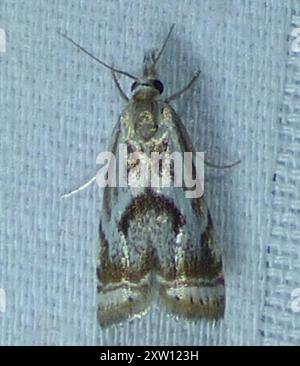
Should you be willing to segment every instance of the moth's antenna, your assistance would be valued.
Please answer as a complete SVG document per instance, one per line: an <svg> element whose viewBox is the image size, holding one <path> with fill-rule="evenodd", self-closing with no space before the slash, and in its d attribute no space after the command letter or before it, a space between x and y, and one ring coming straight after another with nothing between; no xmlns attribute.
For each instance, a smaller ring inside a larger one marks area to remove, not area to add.
<svg viewBox="0 0 300 366"><path fill-rule="evenodd" d="M167 43L175 26L175 24L173 23L170 28L169 32L160 50L156 58L155 59L155 64L156 64L164 50Z"/></svg>
<svg viewBox="0 0 300 366"><path fill-rule="evenodd" d="M137 81L138 81L138 78L132 75L127 72L120 70L116 69L102 61L93 55L88 51L81 46L68 36L58 31L57 32L57 33L69 41L83 52L89 56L94 60L102 65L107 68L113 71L114 72L125 75L126 76Z"/></svg>

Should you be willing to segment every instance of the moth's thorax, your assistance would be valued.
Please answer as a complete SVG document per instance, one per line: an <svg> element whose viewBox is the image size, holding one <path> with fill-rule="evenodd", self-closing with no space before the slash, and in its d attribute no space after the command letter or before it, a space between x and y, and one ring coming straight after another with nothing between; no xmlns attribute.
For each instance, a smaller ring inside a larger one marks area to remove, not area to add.
<svg viewBox="0 0 300 366"><path fill-rule="evenodd" d="M133 99L132 103L131 103L128 116L129 116L128 122L132 125L132 131L134 131L134 136L138 139L146 142L155 136L157 132L159 127L160 115L160 106L161 102L155 98L145 98L147 99L137 100Z"/></svg>
<svg viewBox="0 0 300 366"><path fill-rule="evenodd" d="M145 100L155 100L160 94L158 90L153 87L146 85L139 85L136 89L133 95L133 100L137 103L141 101L141 102Z"/></svg>

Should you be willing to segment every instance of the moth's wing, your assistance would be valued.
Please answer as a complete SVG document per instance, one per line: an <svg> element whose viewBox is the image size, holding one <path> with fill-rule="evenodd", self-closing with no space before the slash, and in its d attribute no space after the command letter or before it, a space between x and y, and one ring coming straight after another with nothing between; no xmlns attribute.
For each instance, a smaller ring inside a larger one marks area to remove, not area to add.
<svg viewBox="0 0 300 366"><path fill-rule="evenodd" d="M174 204L178 208L183 219L183 223L173 244L173 254L174 258L170 258L170 262L173 262L174 267L173 271L159 273L158 278L161 298L168 310L176 315L194 319L199 317L218 318L223 316L225 304L225 294L224 279L222 267L222 260L220 252L213 235L213 227L212 220L203 196L198 198L188 198L184 197L184 190L178 188L172 190ZM171 143L172 151L189 151L194 152L193 145L185 128L176 113L170 108L172 120L170 124L174 130L171 132L172 139Z"/></svg>
<svg viewBox="0 0 300 366"><path fill-rule="evenodd" d="M98 287L97 285L98 307L97 315L99 324L104 327L119 323L145 313L149 306L151 301L150 282L150 272L147 267L147 259L141 257L136 253L132 254L127 246L111 238L107 241L101 223L100 226L100 252L97 270ZM102 224L107 225L104 219Z"/></svg>
<svg viewBox="0 0 300 366"><path fill-rule="evenodd" d="M142 314L148 309L151 299L150 275L149 266L151 264L146 256L139 253L134 246L130 245L128 239L124 233L124 229L120 223L121 214L126 214L132 202L132 197L128 188L116 187L104 187L103 204L99 228L100 248L97 266L97 278L98 282L97 289L98 310L97 315L99 324L103 327L118 323ZM118 145L123 142L120 121L114 130L110 150L117 157L118 155Z"/></svg>
<svg viewBox="0 0 300 366"><path fill-rule="evenodd" d="M186 245L181 249L177 244L174 275L168 276L161 274L158 278L161 298L168 311L179 316L194 319L201 317L211 318L215 319L223 317L225 305L225 291L221 257L216 253L211 221L209 218L205 231L200 235L198 247Z"/></svg>

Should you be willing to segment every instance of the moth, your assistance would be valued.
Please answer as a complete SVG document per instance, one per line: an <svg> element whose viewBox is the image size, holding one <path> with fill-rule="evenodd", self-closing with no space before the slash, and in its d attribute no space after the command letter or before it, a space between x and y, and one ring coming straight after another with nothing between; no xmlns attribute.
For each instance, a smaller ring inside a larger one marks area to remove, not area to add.
<svg viewBox="0 0 300 366"><path fill-rule="evenodd" d="M225 304L225 292L221 253L214 239L212 219L203 196L195 198L185 198L186 187L157 188L149 187L104 187L103 204L99 229L99 256L97 264L97 280L98 322L103 327L123 322L146 313L154 300L170 313L183 318L195 320L201 317L216 319L223 316ZM126 145L128 150L132 152L195 152L194 147L185 127L170 103L190 88L199 77L199 71L184 88L167 98L162 97L164 87L157 73L156 66L173 29L173 24L159 52L151 51L145 54L143 66L143 76L137 77L108 65L91 54L67 36L62 35L102 65L112 70L113 79L122 97L127 104L113 130L109 151L118 157L120 145ZM134 80L131 89L132 95L130 100L122 89L115 73L120 73ZM131 174L136 162L128 160L126 167L127 175Z"/></svg>

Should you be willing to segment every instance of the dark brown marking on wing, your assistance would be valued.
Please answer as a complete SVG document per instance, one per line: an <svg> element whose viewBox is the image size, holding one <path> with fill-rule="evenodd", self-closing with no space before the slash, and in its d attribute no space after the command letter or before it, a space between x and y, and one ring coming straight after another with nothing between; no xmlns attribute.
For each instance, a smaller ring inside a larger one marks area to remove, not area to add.
<svg viewBox="0 0 300 366"><path fill-rule="evenodd" d="M173 202L164 197L159 195L154 192L149 188L147 188L144 194L136 197L125 211L119 223L119 230L123 232L125 236L127 236L129 223L133 218L139 216L143 216L149 210L153 210L158 213L167 212L173 219L173 229L176 235L179 233L179 229L185 224L185 220L178 209Z"/></svg>
<svg viewBox="0 0 300 366"><path fill-rule="evenodd" d="M100 264L97 265L96 272L98 281L102 281L102 272L105 271L107 263L108 263L108 257L109 253L108 252L109 248L109 244L106 238L102 228L102 223L100 220L99 227L99 233L100 249L99 258Z"/></svg>
<svg viewBox="0 0 300 366"><path fill-rule="evenodd" d="M209 214L208 219L208 224L199 241L199 245L195 248L188 244L184 251L182 260L178 267L174 262L174 266L166 271L166 269L158 266L156 270L164 279L170 281L183 278L188 282L189 280L198 279L208 280L215 279L222 277L222 263L221 258L216 258L211 248L214 246L212 221ZM209 284L204 286L210 286Z"/></svg>
<svg viewBox="0 0 300 366"><path fill-rule="evenodd" d="M176 112L175 113L174 109L169 106L169 108L172 114L172 119L174 122L177 129L177 135L179 139L180 146L184 147L183 148L182 151L189 152L194 152L195 150L189 135L187 131L185 126L184 126Z"/></svg>
<svg viewBox="0 0 300 366"><path fill-rule="evenodd" d="M104 188L103 201L103 208L109 219L111 216L111 196L112 190L111 192L111 187L106 187Z"/></svg>
<svg viewBox="0 0 300 366"><path fill-rule="evenodd" d="M210 213L208 211L208 221L207 228L201 236L201 247L200 245L201 253L201 258L202 276L210 279L219 277L219 276L222 271L222 264L221 257L217 259L212 250L214 244L213 231L213 225Z"/></svg>
<svg viewBox="0 0 300 366"><path fill-rule="evenodd" d="M199 218L204 216L206 214L207 210L206 204L203 198L204 197L199 197L201 198L195 198L191 199L191 204L192 208L195 213Z"/></svg>
<svg viewBox="0 0 300 366"><path fill-rule="evenodd" d="M213 237L213 227L211 218L208 213L208 223L206 229L201 236L201 237L197 251L193 254L188 256L188 257L184 264L184 276L192 278L202 278L211 279L218 278L222 270L222 264L221 259L215 257L215 256L211 249L214 240Z"/></svg>
<svg viewBox="0 0 300 366"><path fill-rule="evenodd" d="M168 106L172 114L172 119L177 129L177 136L179 141L179 145L182 147L182 151L185 152L191 152L194 156L195 152L195 149L188 133L180 118L177 114L174 109L169 106ZM192 179L196 179L196 169L193 163L192 165ZM186 187L184 180L183 182L183 188L186 192L186 190L190 190L190 188Z"/></svg>

